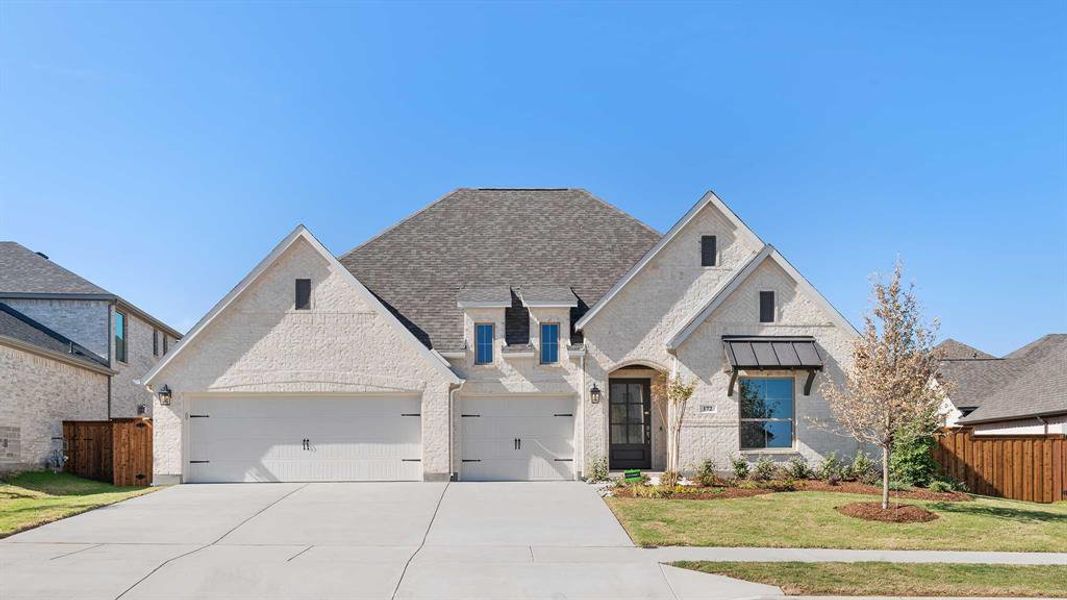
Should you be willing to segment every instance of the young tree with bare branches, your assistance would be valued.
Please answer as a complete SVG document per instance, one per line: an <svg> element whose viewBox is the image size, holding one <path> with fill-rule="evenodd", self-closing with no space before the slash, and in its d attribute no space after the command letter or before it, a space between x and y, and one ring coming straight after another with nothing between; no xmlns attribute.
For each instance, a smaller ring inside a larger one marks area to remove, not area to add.
<svg viewBox="0 0 1067 600"><path fill-rule="evenodd" d="M938 412L946 392L943 386L931 385L939 364L940 354L933 346L937 323L924 323L913 285L905 287L902 283L903 266L898 260L888 283L876 278L872 282L873 308L864 318L863 330L853 346L853 365L846 371L844 384L839 386L828 379L821 387L836 422L835 426L858 441L879 446L882 452L882 509L889 509L889 458L902 435L932 435L940 423Z"/></svg>
<svg viewBox="0 0 1067 600"><path fill-rule="evenodd" d="M662 420L667 426L668 433L667 446L667 459L666 472L676 476L680 469L680 433L684 421L687 403L694 392L696 387L696 382L688 380L677 374L657 378L653 391L665 401L657 405Z"/></svg>

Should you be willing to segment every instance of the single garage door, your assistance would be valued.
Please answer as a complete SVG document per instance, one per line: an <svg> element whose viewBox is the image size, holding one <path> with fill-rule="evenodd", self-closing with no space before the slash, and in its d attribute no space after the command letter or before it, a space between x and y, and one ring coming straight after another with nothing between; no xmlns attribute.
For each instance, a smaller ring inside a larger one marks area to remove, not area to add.
<svg viewBox="0 0 1067 600"><path fill-rule="evenodd" d="M416 397L321 396L295 397L262 396L193 399L189 410L188 482L376 481L422 480L420 399Z"/></svg>
<svg viewBox="0 0 1067 600"><path fill-rule="evenodd" d="M493 480L574 480L574 418L575 402L573 398L515 397L461 399L461 479L466 481Z"/></svg>

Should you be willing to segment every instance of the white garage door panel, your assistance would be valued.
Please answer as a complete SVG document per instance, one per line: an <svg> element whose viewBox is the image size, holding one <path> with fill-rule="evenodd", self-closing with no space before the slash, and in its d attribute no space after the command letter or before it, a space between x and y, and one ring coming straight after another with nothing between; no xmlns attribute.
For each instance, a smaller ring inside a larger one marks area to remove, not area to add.
<svg viewBox="0 0 1067 600"><path fill-rule="evenodd" d="M461 398L461 445L462 449L461 478L465 480L557 480L574 478L574 417L575 401L571 398L503 397L487 399Z"/></svg>
<svg viewBox="0 0 1067 600"><path fill-rule="evenodd" d="M298 398L254 397L193 399L190 410L189 481L198 482L416 480L422 479L420 400L416 397L355 397L304 397ZM303 443L305 437L310 441L306 449Z"/></svg>

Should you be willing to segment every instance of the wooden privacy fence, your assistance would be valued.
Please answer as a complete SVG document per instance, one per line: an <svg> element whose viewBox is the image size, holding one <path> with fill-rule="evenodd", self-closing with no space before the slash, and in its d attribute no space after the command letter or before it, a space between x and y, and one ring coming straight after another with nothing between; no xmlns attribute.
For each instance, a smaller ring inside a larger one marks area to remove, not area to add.
<svg viewBox="0 0 1067 600"><path fill-rule="evenodd" d="M1030 501L1047 503L1067 499L1067 440L1062 437L975 437L971 429L943 431L937 435L937 443L933 449L934 457L945 474L963 483L974 493Z"/></svg>
<svg viewBox="0 0 1067 600"><path fill-rule="evenodd" d="M65 470L80 477L108 482L120 486L143 486L151 484L152 462L152 423L150 419L132 418L107 421L63 421L64 446L66 455Z"/></svg>

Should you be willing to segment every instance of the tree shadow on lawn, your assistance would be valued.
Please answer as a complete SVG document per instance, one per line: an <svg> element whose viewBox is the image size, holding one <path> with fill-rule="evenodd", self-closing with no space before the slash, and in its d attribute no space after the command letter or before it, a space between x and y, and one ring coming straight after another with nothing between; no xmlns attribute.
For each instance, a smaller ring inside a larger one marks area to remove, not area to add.
<svg viewBox="0 0 1067 600"><path fill-rule="evenodd" d="M1012 521L1024 522L1061 523L1067 523L1067 514L1063 514L1046 511L990 506L973 503L938 502L930 504L929 508L938 512L988 517Z"/></svg>

